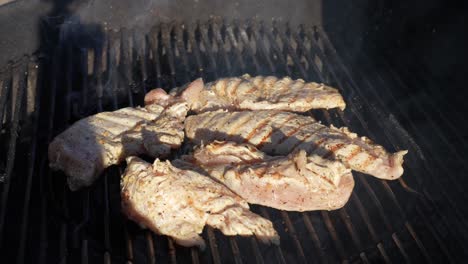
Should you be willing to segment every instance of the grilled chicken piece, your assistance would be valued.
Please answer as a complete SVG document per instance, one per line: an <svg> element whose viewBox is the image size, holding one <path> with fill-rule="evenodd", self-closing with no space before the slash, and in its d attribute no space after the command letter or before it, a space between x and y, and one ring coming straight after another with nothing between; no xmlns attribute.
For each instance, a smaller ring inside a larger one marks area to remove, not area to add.
<svg viewBox="0 0 468 264"><path fill-rule="evenodd" d="M127 168L121 179L122 211L132 220L152 230L157 233L169 236L175 239L176 243L185 246L198 246L204 249L205 243L199 235L202 231L204 226L208 225L219 229L226 235L256 235L262 242L279 244L279 238L271 222L250 211L247 202L223 185L196 171L191 164L186 164L178 159L179 167L187 166L188 170L174 167L169 161L163 162L156 159L153 165L135 157L128 157L127 162Z"/></svg>
<svg viewBox="0 0 468 264"><path fill-rule="evenodd" d="M305 112L311 109L322 109L339 108L343 110L346 106L344 101L338 90L325 85L312 82L306 82L301 79L293 80L289 77L279 78L272 76L260 76L252 77L246 74L240 77L236 77L222 78L210 83L204 85L201 79L195 81L188 85L187 89L179 88L175 89L168 95L161 89L157 89L148 93L146 102L150 102L161 98L166 101L168 97L177 97L178 94L185 99L189 104L190 109L198 113L208 111L221 109L236 110L266 110L270 109L300 112Z"/></svg>
<svg viewBox="0 0 468 264"><path fill-rule="evenodd" d="M336 159L340 161L347 167L357 171L369 174L382 179L398 179L403 173L403 157L408 151L401 151L391 154L382 147L373 143L365 137L359 137L345 128L326 127L312 118L288 112L274 111L252 111L230 112L220 111L208 112L188 117L185 123L186 136L197 143L203 142L208 143L215 140L232 141L239 143L249 143L266 153L272 155L287 155L298 150L305 150L307 154L317 154L328 159Z"/></svg>
<svg viewBox="0 0 468 264"><path fill-rule="evenodd" d="M210 176L219 181L250 203L267 206L282 210L294 211L333 210L343 207L349 199L354 186L354 182L351 172L341 162L324 159L314 154L307 157L305 150L297 151L287 156L270 157L249 144L239 144L231 142L216 142L201 147L194 152L193 157L195 163L203 168Z"/></svg>
<svg viewBox="0 0 468 264"><path fill-rule="evenodd" d="M103 112L78 121L59 135L50 143L48 152L50 167L54 169L64 171L67 176L68 184L71 190L76 190L82 187L91 185L105 168L118 163L130 155L148 154L153 157L163 157L168 155L172 149L179 147L184 139L183 122L188 110L187 102L177 102L165 108L156 104L149 105L144 108L125 108L112 112Z"/></svg>

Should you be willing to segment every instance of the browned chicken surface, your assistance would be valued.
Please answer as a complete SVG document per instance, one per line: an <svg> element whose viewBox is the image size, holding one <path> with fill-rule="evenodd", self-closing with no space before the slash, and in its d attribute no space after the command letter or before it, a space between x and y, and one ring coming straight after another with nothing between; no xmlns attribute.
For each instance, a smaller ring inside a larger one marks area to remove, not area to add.
<svg viewBox="0 0 468 264"><path fill-rule="evenodd" d="M287 156L270 157L249 144L239 144L231 142L221 142L217 141L197 149L193 154L192 161L203 168L210 176L222 183L250 203L263 205L282 210L294 211L333 210L343 207L349 199L354 186L354 181L350 170L345 167L342 163L321 158L320 156L314 155L307 156L304 150L297 151Z"/></svg>
<svg viewBox="0 0 468 264"><path fill-rule="evenodd" d="M299 112L305 112L311 109L322 109L339 108L343 110L346 105L341 95L337 89L321 84L313 82L306 82L301 79L294 80L288 77L280 78L273 76L258 76L252 77L247 74L237 77L221 78L213 82L204 84L201 79L196 80L186 87L176 88L168 95L161 89L156 89L148 93L145 99L146 102L156 101L160 98L166 100L170 97L176 97L180 96L186 100L189 104L190 109L198 113L208 111L221 109L236 110L266 110L270 109Z"/></svg>
<svg viewBox="0 0 468 264"><path fill-rule="evenodd" d="M68 184L71 190L76 190L82 187L91 185L105 168L119 163L127 157L131 155L147 154L154 157L163 157L168 155L172 149L177 148L182 144L184 138L183 125L188 109L186 102L178 102L166 107L155 104L149 105L144 108L125 108L112 112L103 112L78 121L69 128L54 138L49 147L48 153L50 167L54 169L64 171L67 176Z"/></svg>
<svg viewBox="0 0 468 264"><path fill-rule="evenodd" d="M129 218L159 234L170 236L179 244L185 246L197 246L204 248L205 244L200 235L205 225L211 226L218 229L227 236L240 235L245 236L254 235L262 241L268 243L279 243L279 238L270 221L250 211L247 202L223 185L213 180L209 177L191 169L191 165L179 160L173 163L179 163L176 167L168 161L164 162L157 159L151 164L135 157L129 157L127 161L127 167L121 179L122 209Z"/></svg>
<svg viewBox="0 0 468 264"><path fill-rule="evenodd" d="M250 143L262 151L270 155L287 155L303 149L308 155L317 154L325 158L339 160L347 167L357 171L369 174L382 179L396 179L403 174L403 157L408 151L401 151L394 153L389 153L381 146L375 144L365 137L359 137L345 128L326 127L310 117L289 112L275 111L243 111L231 112L220 110L191 116L186 119L185 126L186 136L197 144L202 142L209 143L215 140L226 141L233 141L239 143Z"/></svg>

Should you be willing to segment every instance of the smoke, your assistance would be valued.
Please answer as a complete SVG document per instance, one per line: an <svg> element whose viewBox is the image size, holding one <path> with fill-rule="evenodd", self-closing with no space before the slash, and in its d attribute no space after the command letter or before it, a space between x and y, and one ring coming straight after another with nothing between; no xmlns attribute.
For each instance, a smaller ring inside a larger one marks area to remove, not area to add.
<svg viewBox="0 0 468 264"><path fill-rule="evenodd" d="M120 1L104 0L102 1L89 1L85 4L81 4L77 12L85 23L98 23L106 27L113 29L118 29L122 27L130 28L136 26L146 28L157 22L182 21L191 23L198 20L202 21L210 18L219 16L228 20L239 19L248 19L255 18L266 21L277 20L289 21L293 24L302 24L316 25L321 24L321 1L308 1L296 0L292 1L270 0L260 0L256 1L244 0L231 1L213 0L180 0L176 1L162 0L146 0Z"/></svg>

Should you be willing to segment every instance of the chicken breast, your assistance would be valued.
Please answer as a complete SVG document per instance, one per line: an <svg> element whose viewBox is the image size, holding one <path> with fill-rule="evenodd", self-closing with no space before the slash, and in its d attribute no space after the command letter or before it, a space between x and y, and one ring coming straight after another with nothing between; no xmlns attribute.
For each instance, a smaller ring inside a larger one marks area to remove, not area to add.
<svg viewBox="0 0 468 264"><path fill-rule="evenodd" d="M239 144L231 142L216 142L201 147L194 152L193 157L194 162L203 168L210 176L219 181L250 203L267 206L282 210L294 211L333 210L343 207L351 195L354 185L354 181L350 170L345 167L342 163L321 158L315 154L308 156L304 150L297 151L287 156L270 157L249 144Z"/></svg>
<svg viewBox="0 0 468 264"><path fill-rule="evenodd" d="M227 236L240 235L245 236L254 235L262 241L268 243L279 244L279 238L270 221L250 211L247 202L223 185L198 172L194 169L183 169L193 166L179 160L179 169L168 161L164 162L157 159L151 164L135 157L128 157L127 162L127 167L121 179L122 210L129 218L159 234L170 236L179 244L185 246L198 246L203 249L206 245L200 235L205 225L211 226L218 229Z"/></svg>
<svg viewBox="0 0 468 264"><path fill-rule="evenodd" d="M153 157L163 157L168 155L172 149L179 147L184 139L183 122L188 110L187 102L178 102L166 107L155 104L149 105L144 108L125 108L112 112L103 112L78 121L69 128L60 134L50 143L48 153L50 168L63 171L67 176L68 184L71 190L76 190L82 187L91 185L95 181L105 168L119 163L127 157L131 155L147 154Z"/></svg>
<svg viewBox="0 0 468 264"><path fill-rule="evenodd" d="M208 111L221 109L236 110L267 110L271 109L298 112L305 112L311 109L322 109L339 108L343 110L346 105L342 97L337 89L321 84L310 82L306 82L301 79L293 80L289 77L279 78L272 76L260 76L252 77L247 74L240 77L234 77L222 78L210 83L204 84L201 79L194 81L185 88L176 88L168 95L161 89L157 89L149 92L147 96L149 102L157 98L178 97L179 95L185 99L189 104L190 109L198 113Z"/></svg>
<svg viewBox="0 0 468 264"><path fill-rule="evenodd" d="M365 137L359 137L345 128L326 127L312 118L294 113L278 111L249 111L229 112L220 110L218 111L208 112L188 117L185 123L186 136L197 144L202 142L207 143L217 140L224 141L233 141L239 143L250 143L262 151L270 155L287 155L299 150L305 150L308 155L317 154L325 158L339 160L347 167L357 171L369 174L382 179L398 179L403 173L403 157L408 151L400 151L392 154L388 152L381 146L375 144Z"/></svg>

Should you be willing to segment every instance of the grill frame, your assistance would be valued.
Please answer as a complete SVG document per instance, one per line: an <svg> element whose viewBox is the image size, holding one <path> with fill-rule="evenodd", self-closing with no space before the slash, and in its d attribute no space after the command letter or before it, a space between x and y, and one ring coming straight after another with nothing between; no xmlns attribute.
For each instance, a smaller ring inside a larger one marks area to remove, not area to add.
<svg viewBox="0 0 468 264"><path fill-rule="evenodd" d="M22 263L38 259L40 263L77 262L78 257L82 263L98 261L112 262L170 261L174 263L184 261L221 263L227 260L237 263L250 262L311 262L316 257L319 262L398 262L447 260L453 262L464 259L463 246L468 226L463 220L465 213L459 204L467 198L451 170L441 159L428 160L424 154L431 153L431 140L415 126L411 128L413 139L391 114L410 119L402 108L389 108L379 92L392 96L391 86L383 76L379 79L382 89L378 90L360 69L351 72L322 29L318 27L301 27L292 30L286 23L275 22L271 25L255 21L233 21L229 23L212 20L196 24L158 24L146 35L135 29L107 33L96 41L105 48L78 47L80 54L76 55L77 43L70 41L73 28L62 28L59 43L52 55L33 59L26 57L3 72L2 87L11 94L5 105L6 121L0 129L7 128L5 140L7 153L4 183L1 188L0 231L0 247L9 259ZM312 111L327 124L344 125L393 149L409 148L405 176L394 182L377 180L354 172L357 186L347 206L334 212L288 213L252 205L254 211L272 220L282 237L282 245L269 247L260 244L253 238L227 238L207 227L203 235L209 245L206 252L176 246L172 240L137 228L122 219L115 220L116 185L122 166L108 169L94 187L73 194L67 189L62 174L48 171L46 155L47 143L73 121L91 113L82 109L98 112L141 103L144 93L154 86L171 88L201 76L209 81L222 76L246 73L287 75L330 83L340 88L348 104L347 111ZM462 161L461 156L417 99L413 101L439 138L448 144L450 154ZM11 239L18 228L8 231L15 218L20 219L19 240L6 245L6 238ZM9 190L25 193L20 212L11 214L17 195ZM432 161L449 177L448 181L440 181ZM447 183L455 184L456 195L448 190ZM395 72L390 72L398 84L404 85ZM450 206L450 214L440 206ZM310 235L308 243L300 242ZM78 56L81 63L74 65ZM455 241L447 246L449 238ZM385 117L391 121L382 122Z"/></svg>

